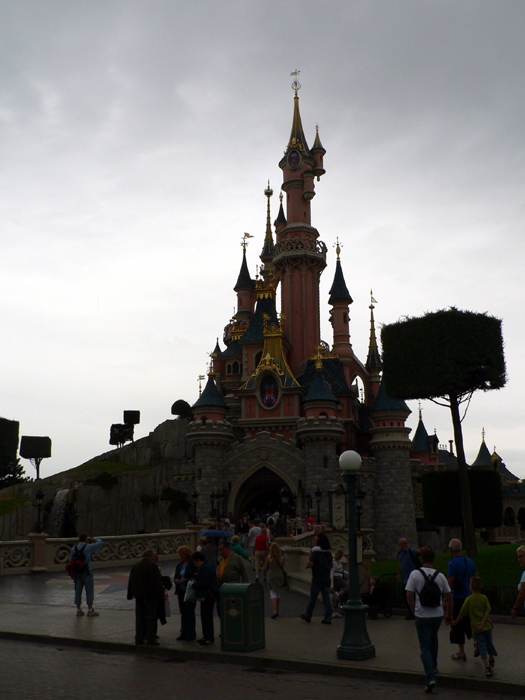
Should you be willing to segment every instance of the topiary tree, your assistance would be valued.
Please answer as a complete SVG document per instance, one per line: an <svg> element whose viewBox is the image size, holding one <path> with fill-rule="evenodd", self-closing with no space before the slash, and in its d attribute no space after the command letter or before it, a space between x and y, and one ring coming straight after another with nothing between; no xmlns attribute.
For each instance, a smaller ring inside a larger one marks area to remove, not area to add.
<svg viewBox="0 0 525 700"><path fill-rule="evenodd" d="M183 399L179 399L172 405L171 410L172 415L176 415L180 418L193 418L193 413L190 405Z"/></svg>
<svg viewBox="0 0 525 700"><path fill-rule="evenodd" d="M461 424L473 393L480 389L484 391L503 388L506 381L506 373L500 320L488 315L450 308L384 326L381 333L383 353L383 377L390 396L401 399L429 399L441 405L448 406L451 412L458 463L465 544L469 556L474 556L477 552L474 530L467 466L465 458ZM466 403L465 413L460 418L460 405Z"/></svg>

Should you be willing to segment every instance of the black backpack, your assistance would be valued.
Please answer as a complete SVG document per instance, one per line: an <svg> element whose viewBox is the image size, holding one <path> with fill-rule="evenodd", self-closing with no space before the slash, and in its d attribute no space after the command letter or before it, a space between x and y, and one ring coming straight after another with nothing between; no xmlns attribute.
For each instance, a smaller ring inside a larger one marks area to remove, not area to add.
<svg viewBox="0 0 525 700"><path fill-rule="evenodd" d="M435 580L439 573L436 569L433 574L426 575L425 572L420 569L419 571L423 576L425 580L424 586L419 593L420 603L425 607L437 607L441 604L442 596L442 592Z"/></svg>
<svg viewBox="0 0 525 700"><path fill-rule="evenodd" d="M78 575L85 574L88 570L88 566L84 551L86 546L85 543L81 550L77 545L74 547L73 556L71 560L66 564L66 570L73 579Z"/></svg>

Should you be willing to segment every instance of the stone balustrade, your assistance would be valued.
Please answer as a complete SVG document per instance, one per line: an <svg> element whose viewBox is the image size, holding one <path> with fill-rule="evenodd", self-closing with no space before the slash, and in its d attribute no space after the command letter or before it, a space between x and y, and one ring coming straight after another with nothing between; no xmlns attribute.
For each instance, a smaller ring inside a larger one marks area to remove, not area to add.
<svg viewBox="0 0 525 700"><path fill-rule="evenodd" d="M195 530L164 530L160 532L122 536L113 536L103 537L103 544L93 555L92 560L97 568L127 566L135 563L147 549L154 549L159 555L159 560L171 559L175 558L177 549L182 545L188 545L194 550L197 544L198 534ZM49 537L45 534L30 533L27 540L11 541L0 541L0 575L20 574L43 571L63 571L70 555L71 548L78 542L77 538L62 539Z"/></svg>

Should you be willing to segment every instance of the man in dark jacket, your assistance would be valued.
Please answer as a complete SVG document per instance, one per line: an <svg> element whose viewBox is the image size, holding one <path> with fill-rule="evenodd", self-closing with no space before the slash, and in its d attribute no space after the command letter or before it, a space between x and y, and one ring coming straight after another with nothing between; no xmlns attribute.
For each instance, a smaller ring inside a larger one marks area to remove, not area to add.
<svg viewBox="0 0 525 700"><path fill-rule="evenodd" d="M198 570L195 575L194 590L196 598L201 601L201 620L203 637L197 641L202 647L214 643L214 634L213 611L215 602L218 601L218 591L219 589L217 577L215 570L210 563L206 561L202 552L194 552L191 556L191 560Z"/></svg>
<svg viewBox="0 0 525 700"><path fill-rule="evenodd" d="M318 540L312 550L308 561L306 567L312 569L312 578L310 596L306 611L300 618L309 623L313 613L319 593L321 593L325 611L324 619L322 621L323 624L331 624L332 610L330 595L332 559L328 537L322 532L316 539Z"/></svg>
<svg viewBox="0 0 525 700"><path fill-rule="evenodd" d="M136 605L136 626L135 645L142 645L145 640L147 645L156 646L160 643L157 640L157 622L159 607L164 605L164 589L159 567L155 562L155 553L151 550L146 550L141 560L134 565L129 577L127 596L128 601L135 597Z"/></svg>

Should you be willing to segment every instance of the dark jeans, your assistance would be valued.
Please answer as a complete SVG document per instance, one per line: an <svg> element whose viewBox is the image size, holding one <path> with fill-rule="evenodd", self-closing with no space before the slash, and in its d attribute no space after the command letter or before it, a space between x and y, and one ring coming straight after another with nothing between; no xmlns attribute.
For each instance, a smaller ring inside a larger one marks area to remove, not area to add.
<svg viewBox="0 0 525 700"><path fill-rule="evenodd" d="M136 606L135 610L136 616L136 633L135 640L136 644L141 644L145 640L152 642L156 641L157 629L158 599L136 598Z"/></svg>
<svg viewBox="0 0 525 700"><path fill-rule="evenodd" d="M421 658L425 673L425 678L426 682L435 681L435 671L437 667L438 647L438 631L444 617L435 617L425 618L416 616L415 621L419 642L421 654Z"/></svg>
<svg viewBox="0 0 525 700"><path fill-rule="evenodd" d="M181 619L181 628L180 635L190 641L196 639L195 602L184 602L185 591L179 591L177 594Z"/></svg>
<svg viewBox="0 0 525 700"><path fill-rule="evenodd" d="M214 641L214 628L213 615L215 600L211 595L208 595L205 600L201 601L201 621L203 638L208 641Z"/></svg>
<svg viewBox="0 0 525 700"><path fill-rule="evenodd" d="M321 593L325 611L325 619L331 621L332 608L330 598L330 584L321 584L312 580L311 585L310 595L305 615L310 620L319 594Z"/></svg>

